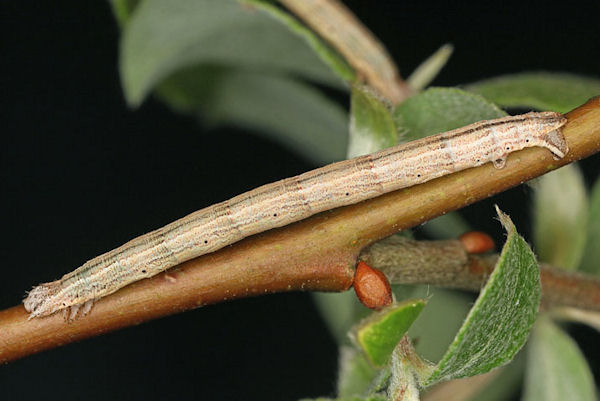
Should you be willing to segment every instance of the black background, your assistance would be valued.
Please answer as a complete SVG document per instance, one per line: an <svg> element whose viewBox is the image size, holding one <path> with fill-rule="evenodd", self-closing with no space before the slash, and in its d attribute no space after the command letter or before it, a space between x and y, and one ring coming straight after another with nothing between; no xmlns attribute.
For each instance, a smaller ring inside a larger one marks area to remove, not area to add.
<svg viewBox="0 0 600 401"><path fill-rule="evenodd" d="M18 305L25 291L38 282L56 279L87 259L193 211L259 185L316 167L301 157L250 132L229 128L202 130L191 117L176 115L152 99L135 111L125 106L117 72L118 30L106 1L9 1L1 1L1 89L0 196L1 251L0 308ZM62 399L113 400L151 399L238 400L294 400L303 396L332 395L335 383L336 347L307 294L284 294L225 303L174 316L35 355L0 368L0 397L4 400ZM546 2L476 2L470 3L410 1L346 1L386 45L405 76L442 44L452 42L457 50L435 84L450 86L504 73L543 69L597 75L600 49L600 2L564 3L564 7L548 6ZM527 189L519 188L493 199L514 217L521 231L527 232ZM465 211L473 225L501 235L492 217L491 201L485 201ZM590 330L579 327L574 330L598 375L598 356L592 347L597 338ZM597 175L597 158L583 163L589 182Z"/></svg>

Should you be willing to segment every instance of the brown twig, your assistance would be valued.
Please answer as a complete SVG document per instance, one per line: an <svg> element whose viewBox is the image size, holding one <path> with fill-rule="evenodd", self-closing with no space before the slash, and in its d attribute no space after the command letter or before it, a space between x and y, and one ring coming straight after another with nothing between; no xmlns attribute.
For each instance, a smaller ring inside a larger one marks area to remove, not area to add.
<svg viewBox="0 0 600 401"><path fill-rule="evenodd" d="M22 304L0 312L0 362L5 362L47 349L170 314L230 299L281 291L343 291L351 285L357 257L363 248L398 231L415 226L449 211L463 207L578 159L586 157L600 150L600 98L596 98L566 115L569 121L563 130L571 151L563 160L555 161L546 149L532 148L510 154L506 168L497 170L490 163L388 194L358 204L325 212L300 222L251 237L219 251L187 262L167 272L133 284L99 301L90 315L66 324L59 315L29 320Z"/></svg>
<svg viewBox="0 0 600 401"><path fill-rule="evenodd" d="M373 267L382 271L392 284L427 284L473 291L480 291L493 269L498 259L498 254L478 255L468 254L459 240L432 241L420 241L394 236L377 242L363 250L359 257ZM560 305L600 311L600 280L595 277L561 270L546 264L540 264L540 274L543 305L547 307Z"/></svg>
<svg viewBox="0 0 600 401"><path fill-rule="evenodd" d="M336 0L278 0L298 17L332 45L367 82L384 97L394 104L399 103L412 94L411 88L401 79L396 66L384 47L367 27L363 25L345 5Z"/></svg>

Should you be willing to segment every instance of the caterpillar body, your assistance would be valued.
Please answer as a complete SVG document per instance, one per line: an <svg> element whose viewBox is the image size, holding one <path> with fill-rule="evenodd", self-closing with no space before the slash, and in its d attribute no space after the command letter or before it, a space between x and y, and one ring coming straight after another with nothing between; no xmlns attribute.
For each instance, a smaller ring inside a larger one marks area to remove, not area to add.
<svg viewBox="0 0 600 401"><path fill-rule="evenodd" d="M117 248L90 260L58 280L33 287L23 302L31 318L49 315L60 310L69 310L72 319L83 305L84 314L90 309L93 301L110 294L133 282L150 277L187 260L212 252L254 234L295 222L323 211L359 202L392 191L422 183L444 175L491 162L497 168L504 167L508 154L521 149L535 146L547 148L557 159L565 156L568 148L560 129L567 121L560 113L540 112L482 121L457 129L393 147L371 154L335 163L289 178L262 186L223 202L204 208L163 227L134 239Z"/></svg>

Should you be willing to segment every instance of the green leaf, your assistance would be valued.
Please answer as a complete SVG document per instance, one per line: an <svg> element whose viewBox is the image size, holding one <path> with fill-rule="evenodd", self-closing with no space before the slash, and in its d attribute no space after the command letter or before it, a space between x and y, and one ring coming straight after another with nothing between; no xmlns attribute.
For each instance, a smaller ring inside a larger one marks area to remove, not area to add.
<svg viewBox="0 0 600 401"><path fill-rule="evenodd" d="M347 397L365 394L369 389L372 381L379 372L366 359L365 354L350 346L339 346L340 351L337 388L338 397Z"/></svg>
<svg viewBox="0 0 600 401"><path fill-rule="evenodd" d="M528 361L525 379L524 394L523 401L561 401L565 400L574 401L591 401L596 400L594 381L588 365L582 353L575 342L549 319L544 317L539 319L533 331L528 349Z"/></svg>
<svg viewBox="0 0 600 401"><path fill-rule="evenodd" d="M417 317L426 304L426 300L410 300L393 305L378 312L374 313L356 327L353 334L356 342L362 348L370 362L375 366L382 367L387 363L395 347Z"/></svg>
<svg viewBox="0 0 600 401"><path fill-rule="evenodd" d="M418 66L407 79L407 84L412 88L417 91L421 90L428 86L435 78L446 64L453 52L454 48L451 44L445 44Z"/></svg>
<svg viewBox="0 0 600 401"><path fill-rule="evenodd" d="M523 345L535 320L540 299L540 291L539 270L533 253L523 238L518 235L512 221L498 209L499 218L508 233L508 237L496 266L452 344L430 377L425 381L425 385L430 385L440 381L480 374L509 362Z"/></svg>
<svg viewBox="0 0 600 401"><path fill-rule="evenodd" d="M205 66L180 72L165 82L159 89L160 96L166 98L178 110L184 111L199 110L201 115L210 123L227 123L257 130L257 133L271 137L280 142L301 153L316 163L321 164L344 159L347 145L347 113L337 104L330 100L319 91L310 85L287 77L275 75L267 75L234 69Z"/></svg>
<svg viewBox="0 0 600 401"><path fill-rule="evenodd" d="M420 298L428 298L428 307L423 309L418 318L410 328L408 332L411 338L419 338L416 348L420 353L430 360L439 360L451 342L472 305L472 298L462 293L424 285L418 286L410 285L393 285L392 289L398 301ZM313 293L313 298L323 318L339 344L349 344L348 331L359 321L372 313L359 302L353 290L341 293Z"/></svg>
<svg viewBox="0 0 600 401"><path fill-rule="evenodd" d="M503 107L513 107L532 108L540 110L551 110L563 113L572 110L600 92L600 79L565 73L539 72L526 72L515 74L506 75L473 83L465 86L465 89L479 94Z"/></svg>
<svg viewBox="0 0 600 401"><path fill-rule="evenodd" d="M600 246L597 245L600 244L600 179L598 179L592 189L589 201L589 210L587 226L587 230L586 245L580 265L580 270L594 274L600 274Z"/></svg>
<svg viewBox="0 0 600 401"><path fill-rule="evenodd" d="M582 174L577 165L571 164L549 173L538 179L533 185L535 189L533 207L535 248L540 260L565 269L573 270L577 268L582 257L585 245L586 228L588 209L588 201Z"/></svg>
<svg viewBox="0 0 600 401"><path fill-rule="evenodd" d="M350 134L348 150L348 157L350 158L375 152L388 147L395 145L397 141L397 133L395 125L390 112L389 106L373 92L366 87L354 85L352 89L351 102Z"/></svg>
<svg viewBox="0 0 600 401"><path fill-rule="evenodd" d="M308 45L304 37L298 36L262 9L252 8L231 0L218 1L202 0L180 0L174 3L160 0L146 0L139 5L125 28L121 41L120 72L126 98L129 104L138 106L152 89L165 78L182 69L203 64L228 65L252 70L265 74L270 72L289 73L320 82L338 86L342 85L340 79L328 68Z"/></svg>
<svg viewBox="0 0 600 401"><path fill-rule="evenodd" d="M485 119L492 119L504 116L507 114L493 104L478 95L452 88L431 88L410 98L398 105L394 113L395 122L404 141L409 141L454 129Z"/></svg>

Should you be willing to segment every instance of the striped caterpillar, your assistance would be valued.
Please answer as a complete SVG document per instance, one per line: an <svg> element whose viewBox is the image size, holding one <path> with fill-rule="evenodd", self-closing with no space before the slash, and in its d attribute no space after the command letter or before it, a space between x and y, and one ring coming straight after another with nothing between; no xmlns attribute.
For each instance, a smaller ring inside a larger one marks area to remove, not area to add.
<svg viewBox="0 0 600 401"><path fill-rule="evenodd" d="M482 121L457 129L393 147L371 154L335 163L289 178L259 187L228 200L197 211L161 228L136 238L117 248L90 260L77 269L58 280L34 287L23 301L30 318L49 315L60 310L70 310L70 320L76 316L81 306L83 315L89 311L94 300L104 297L133 282L150 277L185 261L217 250L251 235L298 221L323 211L355 203L455 172L490 162L497 168L503 168L509 153L528 147L538 146L547 148L557 160L569 151L560 129L568 121L560 113L540 112Z"/></svg>

